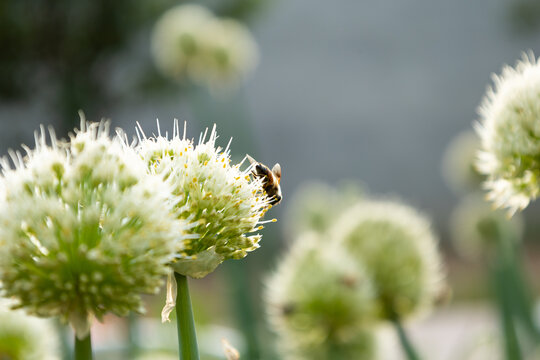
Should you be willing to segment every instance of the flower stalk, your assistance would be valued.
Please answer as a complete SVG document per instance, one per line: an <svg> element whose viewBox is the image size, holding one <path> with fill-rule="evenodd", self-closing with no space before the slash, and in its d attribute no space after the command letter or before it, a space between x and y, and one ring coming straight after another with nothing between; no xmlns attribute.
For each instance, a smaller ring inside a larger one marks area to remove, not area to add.
<svg viewBox="0 0 540 360"><path fill-rule="evenodd" d="M534 321L532 306L528 289L520 267L520 261L516 241L502 228L498 232L497 250L495 262L492 268L493 285L500 314L501 325L504 336L504 341L505 353L508 359L518 359L522 358L522 353L527 351L527 344L519 341L518 334L518 330L522 329L530 341L534 344L538 344L539 336L537 326Z"/></svg>
<svg viewBox="0 0 540 360"><path fill-rule="evenodd" d="M180 354L179 360L199 360L198 348L194 323L193 314L187 279L187 277L176 272L174 273L177 284L177 296L176 309L177 321L178 339Z"/></svg>
<svg viewBox="0 0 540 360"><path fill-rule="evenodd" d="M507 292L507 286L510 279L508 278L509 272L500 256L492 271L494 291L498 306L504 342L504 351L507 359L521 359L522 357L517 334L516 324L513 317L512 300Z"/></svg>
<svg viewBox="0 0 540 360"><path fill-rule="evenodd" d="M408 360L421 360L417 353L404 328L398 316L391 316L391 320L398 334L399 339L402 347L406 355Z"/></svg>
<svg viewBox="0 0 540 360"><path fill-rule="evenodd" d="M92 356L91 337L90 332L87 336L82 339L80 339L76 336L75 335L74 358L76 360L92 360Z"/></svg>

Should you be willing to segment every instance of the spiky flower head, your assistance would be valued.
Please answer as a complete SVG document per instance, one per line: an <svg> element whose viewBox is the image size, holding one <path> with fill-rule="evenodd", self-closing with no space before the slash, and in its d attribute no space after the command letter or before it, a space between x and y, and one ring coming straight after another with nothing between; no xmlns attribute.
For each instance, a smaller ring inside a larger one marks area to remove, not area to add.
<svg viewBox="0 0 540 360"><path fill-rule="evenodd" d="M82 120L80 130L76 130L69 143L57 142L51 131L51 145L47 144L44 130L36 134L36 149L26 148L26 156L12 154L16 167L12 168L6 158L2 163L4 176L1 180L2 190L0 206L0 276L3 294L16 299L16 306L41 317L58 316L69 321L80 338L89 332L89 316L100 318L109 312L124 316L130 311L143 311L140 293L156 293L160 288L162 275L167 273L167 264L181 245L183 226L170 215L169 189L161 178L147 174L145 165L133 150L109 138L107 123L87 124Z"/></svg>
<svg viewBox="0 0 540 360"><path fill-rule="evenodd" d="M41 319L27 315L21 310L10 310L12 302L6 299L0 299L0 359L13 360L56 360L60 359L59 352L59 341L54 328L49 320Z"/></svg>
<svg viewBox="0 0 540 360"><path fill-rule="evenodd" d="M306 233L295 242L292 249L281 262L273 275L266 281L266 298L269 320L278 337L279 342L278 346L284 359L324 360L337 359L373 359L375 347L374 335L369 331L376 314L375 293L370 279L359 262L351 258L340 248L328 245L314 233Z"/></svg>
<svg viewBox="0 0 540 360"><path fill-rule="evenodd" d="M241 164L231 165L229 145L224 149L216 145L217 135L215 125L208 135L208 130L201 135L197 144L185 137L185 131L181 137L177 120L171 139L161 135L148 138L139 130L140 141L137 150L151 173L165 176L174 187L173 192L176 216L181 220L190 222L191 226L187 233L188 237L181 252L177 253L177 258L171 266L178 273L200 279L211 272L223 261L229 259L242 259L249 252L258 248L261 235L255 232L262 229L262 217L270 207L270 200L263 190L261 178L252 178L250 175L254 165L249 165L245 170L240 170Z"/></svg>
<svg viewBox="0 0 540 360"><path fill-rule="evenodd" d="M325 183L314 181L310 181L302 184L290 199L286 208L285 225L288 232L292 237L296 237L305 232L314 231L323 234L331 227L340 214L350 206L356 203L362 196L363 191L359 185L352 182L344 183L337 187L333 187Z"/></svg>
<svg viewBox="0 0 540 360"><path fill-rule="evenodd" d="M372 278L377 295L382 318L391 319L397 316L402 318L418 311L433 303L441 290L441 269L439 255L436 248L436 239L430 228L430 224L425 217L410 207L397 202L385 200L365 200L348 210L338 221L331 231L353 257L363 265Z"/></svg>
<svg viewBox="0 0 540 360"><path fill-rule="evenodd" d="M479 257L493 254L498 242L515 241L520 241L524 228L524 223L522 217L517 214L510 219L500 210L493 210L480 196L470 195L460 202L454 211L451 218L451 233L454 245L458 253L464 257L477 259Z"/></svg>
<svg viewBox="0 0 540 360"><path fill-rule="evenodd" d="M244 25L232 19L225 19L217 18L202 6L193 4L182 4L174 7L164 13L157 23L152 35L152 54L157 67L163 74L176 80L182 80L187 77L199 84L213 88L233 85L241 79L256 66L258 56L256 44L248 30Z"/></svg>
<svg viewBox="0 0 540 360"><path fill-rule="evenodd" d="M472 131L464 131L456 136L450 143L447 148L444 155L442 165L442 170L443 176L449 187L457 193L465 193L481 189L481 185L485 178L477 169L475 165L476 157L477 153L480 148L480 142L477 135Z"/></svg>
<svg viewBox="0 0 540 360"><path fill-rule="evenodd" d="M484 186L489 190L488 197L496 207L508 208L510 214L523 209L540 194L540 103L539 99L540 89L540 65L531 52L523 55L522 60L517 62L515 68L505 66L500 75L493 75L494 87L488 89L479 109L480 121L477 125L476 129L481 139L482 146L476 164L480 172L488 176Z"/></svg>

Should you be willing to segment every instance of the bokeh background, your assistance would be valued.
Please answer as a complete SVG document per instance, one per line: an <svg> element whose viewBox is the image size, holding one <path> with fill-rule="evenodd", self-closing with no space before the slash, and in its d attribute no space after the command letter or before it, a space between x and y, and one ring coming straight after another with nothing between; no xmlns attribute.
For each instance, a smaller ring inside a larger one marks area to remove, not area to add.
<svg viewBox="0 0 540 360"><path fill-rule="evenodd" d="M232 153L239 160L248 152L269 166L279 161L283 171L282 188L285 200L270 214L281 221L266 228L261 248L239 263L249 273L256 317L253 321L262 334L266 333L259 297L262 280L291 239L285 228L289 200L309 181L317 180L336 186L344 181L356 183L369 193L396 196L429 214L441 239L454 296L451 304L428 319L412 325L416 333L449 340L432 359L458 359L458 334L471 323L488 328L495 322L488 306L483 305L489 290L482 265L457 258L449 242L449 216L459 200L442 178L441 163L446 147L457 134L473 127L477 108L494 72L499 72L503 64L513 64L526 49L540 53L540 6L535 0L461 0L438 2L423 0L335 1L311 0L244 0L198 1L220 15L234 17L248 24L255 37L260 51L260 65L237 90L217 94L200 87L172 82L155 71L150 55L150 34L153 24L166 9L182 1L1 0L0 11L0 154L33 142L33 133L41 124L53 126L59 136L64 136L79 123L78 109L84 110L88 120L111 119L112 127L121 127L133 137L137 121L148 135L155 131L158 118L162 129L171 131L174 118L187 122L188 135L196 137L200 131L216 122L222 146L233 136ZM219 348L212 330L244 345L230 310L232 290L224 279L227 263L216 272L193 286L196 317L206 328L202 336ZM531 285L539 290L540 248L539 205L526 209L525 256ZM124 340L106 334L125 332L126 324L112 317L94 333L105 349ZM271 337L262 335L260 358L272 358ZM152 314L158 314L164 294L157 300L149 299Z"/></svg>

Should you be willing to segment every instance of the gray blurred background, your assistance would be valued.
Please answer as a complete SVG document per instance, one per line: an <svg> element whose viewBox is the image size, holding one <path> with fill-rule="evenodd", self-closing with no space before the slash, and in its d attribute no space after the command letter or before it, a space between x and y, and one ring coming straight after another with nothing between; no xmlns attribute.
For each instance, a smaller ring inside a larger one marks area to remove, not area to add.
<svg viewBox="0 0 540 360"><path fill-rule="evenodd" d="M444 234L445 219L456 201L441 177L441 158L448 143L458 132L470 128L492 72L499 72L504 63L513 64L523 50L540 48L536 3L511 0L447 1L409 0L350 1L289 0L269 2L249 21L260 47L261 63L238 95L222 95L209 106L206 99L200 107L209 117L196 119L193 96L183 96L181 91L172 86L158 93L130 92L137 74L149 58L148 42L151 20L130 35L125 47L106 60L110 74L106 86L121 99L95 104L87 108L83 102L77 103L91 121L106 117L132 135L136 120L150 133L155 129L155 119L159 118L163 128L171 128L174 117L188 121L188 134L195 136L202 127L217 122L223 146L243 125L251 128L254 150L240 149L258 154L258 159L269 164L281 162L285 200L309 179L320 179L331 184L343 179L354 179L364 183L372 193L394 194L430 213ZM43 84L24 99L0 99L0 153L32 141L32 134L39 124L51 124L64 133L73 126L59 124L70 115L51 112L48 100L57 88ZM70 114L74 125L78 123L78 114L73 110ZM242 122L232 120L240 107Z"/></svg>

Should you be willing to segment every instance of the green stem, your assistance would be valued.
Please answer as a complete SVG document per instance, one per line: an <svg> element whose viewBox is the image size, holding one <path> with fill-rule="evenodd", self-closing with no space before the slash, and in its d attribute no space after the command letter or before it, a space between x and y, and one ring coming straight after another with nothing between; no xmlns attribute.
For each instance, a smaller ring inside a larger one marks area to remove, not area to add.
<svg viewBox="0 0 540 360"><path fill-rule="evenodd" d="M132 312L130 312L127 318L128 332L128 338L127 359L134 359L138 353L139 349L137 335L137 319L136 315Z"/></svg>
<svg viewBox="0 0 540 360"><path fill-rule="evenodd" d="M492 268L493 286L495 292L500 318L503 335L504 347L505 355L507 360L515 360L522 359L521 345L518 338L517 323L524 311L529 312L522 306L525 306L524 299L520 299L523 294L517 292L515 281L516 270L518 260L515 245L515 241L507 232L505 228L500 226L497 230L497 244L495 261Z"/></svg>
<svg viewBox="0 0 540 360"><path fill-rule="evenodd" d="M420 358L417 354L411 342L408 337L406 332L402 325L400 320L397 315L391 319L397 331L400 342L408 360L420 360Z"/></svg>
<svg viewBox="0 0 540 360"><path fill-rule="evenodd" d="M77 360L92 360L92 356L91 335L89 334L84 338L79 340L77 336L75 336L75 341L74 350L75 354L74 359Z"/></svg>
<svg viewBox="0 0 540 360"><path fill-rule="evenodd" d="M175 277L177 284L176 312L177 318L178 340L180 352L180 360L199 360L198 349L192 309L188 286L187 277L175 272Z"/></svg>
<svg viewBox="0 0 540 360"><path fill-rule="evenodd" d="M245 337L246 343L245 354L241 354L247 359L259 359L261 358L257 324L258 320L256 317L256 313L252 299L252 289L249 285L249 271L244 270L247 268L249 269L250 263L242 263L238 261L231 261L224 270L230 285L230 291L234 313L241 331Z"/></svg>
<svg viewBox="0 0 540 360"><path fill-rule="evenodd" d="M534 317L533 303L531 299L531 295L521 263L521 258L519 254L517 241L511 248L508 271L509 271L508 287L505 291L509 294L512 294L511 298L517 319L525 329L531 340L536 344L540 343L540 334L538 326L535 322Z"/></svg>
<svg viewBox="0 0 540 360"><path fill-rule="evenodd" d="M504 347L506 358L508 360L517 360L522 358L515 324L513 316L511 294L507 293L507 288L508 278L507 280L508 273L501 261L499 258L499 262L493 270L494 286L497 302L499 309L500 319L503 332Z"/></svg>

